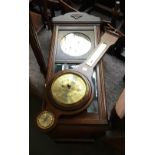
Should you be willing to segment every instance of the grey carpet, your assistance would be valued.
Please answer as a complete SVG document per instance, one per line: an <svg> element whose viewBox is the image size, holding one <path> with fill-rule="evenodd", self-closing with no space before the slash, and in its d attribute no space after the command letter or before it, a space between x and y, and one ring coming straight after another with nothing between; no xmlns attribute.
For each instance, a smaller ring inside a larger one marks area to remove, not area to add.
<svg viewBox="0 0 155 155"><path fill-rule="evenodd" d="M118 98L122 91L125 86L123 79L125 72L125 67L123 62L117 58L108 54L105 54L104 59L103 57L104 62L105 74L104 79L105 77L105 84L106 102L108 115L110 118L110 115L111 111L115 104Z"/></svg>
<svg viewBox="0 0 155 155"><path fill-rule="evenodd" d="M35 94L39 94L39 96L42 96L43 94L43 89L45 80L43 76L40 72L40 69L37 62L31 47L30 45L29 50L29 75L30 87L30 91ZM42 50L46 65L47 65L49 49L50 45L51 31L48 31L44 29L42 30L38 33L38 38L40 43L41 49Z"/></svg>

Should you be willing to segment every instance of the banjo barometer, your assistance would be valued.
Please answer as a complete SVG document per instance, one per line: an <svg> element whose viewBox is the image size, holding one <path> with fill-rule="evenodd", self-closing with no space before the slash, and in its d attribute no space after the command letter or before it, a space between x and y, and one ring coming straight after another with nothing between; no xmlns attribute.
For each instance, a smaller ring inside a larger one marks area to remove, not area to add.
<svg viewBox="0 0 155 155"><path fill-rule="evenodd" d="M95 120L101 120L100 124L107 122L101 118L106 117L104 100L102 95L104 95L103 88L104 88L101 82L103 76L100 71L100 67L98 63L101 59L105 53L111 46L115 44L119 37L119 35L111 33L110 31L105 31L100 40L99 30L101 21L98 17L91 16L85 13L70 13L59 17L53 18L53 24L54 22L51 44L51 48L49 56L48 68L48 72L46 80L45 90L45 105L44 109L40 112L36 118L37 126L43 131L50 131L54 129L57 125L61 124L68 122L72 124L80 124L81 122L87 124L96 124ZM95 103L99 109L98 115L94 116L94 120L85 122L82 118L84 114L89 112L89 108ZM63 116L68 116L63 122L62 120ZM81 119L76 120L77 116ZM101 92L98 90L101 89ZM94 102L94 98L96 99Z"/></svg>

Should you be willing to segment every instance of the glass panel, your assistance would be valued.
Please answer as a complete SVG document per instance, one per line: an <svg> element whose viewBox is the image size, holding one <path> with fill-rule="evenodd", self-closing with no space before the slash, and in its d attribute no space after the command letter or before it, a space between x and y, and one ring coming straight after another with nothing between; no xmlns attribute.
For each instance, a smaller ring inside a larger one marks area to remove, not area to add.
<svg viewBox="0 0 155 155"><path fill-rule="evenodd" d="M91 48L91 42L90 38L86 35L82 33L78 32L74 32L70 33L66 35L61 39L60 44L61 50L66 54L70 56L76 57L77 56L81 56L87 53Z"/></svg>
<svg viewBox="0 0 155 155"><path fill-rule="evenodd" d="M97 86L96 73L94 70L93 74L92 79L94 86L94 97L92 102L88 108L87 107L87 112L92 113L98 113L98 93L97 89L98 91Z"/></svg>

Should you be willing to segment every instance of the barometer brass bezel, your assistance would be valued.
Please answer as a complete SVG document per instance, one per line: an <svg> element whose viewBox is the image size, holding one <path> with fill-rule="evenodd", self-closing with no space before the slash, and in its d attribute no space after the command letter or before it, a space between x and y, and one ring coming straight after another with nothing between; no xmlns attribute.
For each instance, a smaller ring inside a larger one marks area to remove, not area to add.
<svg viewBox="0 0 155 155"><path fill-rule="evenodd" d="M50 99L53 105L62 110L67 111L72 111L76 110L75 111L81 108L86 104L88 104L89 101L93 93L92 90L94 89L93 86L92 82L86 77L82 74L76 71L72 70L66 70L58 72L57 72L51 80L52 81L48 84L47 88L47 92L48 96ZM86 92L83 98L79 101L73 104L63 104L56 100L53 96L51 92L51 87L53 82L62 75L64 75L65 74L74 74L82 78L85 83L86 87Z"/></svg>

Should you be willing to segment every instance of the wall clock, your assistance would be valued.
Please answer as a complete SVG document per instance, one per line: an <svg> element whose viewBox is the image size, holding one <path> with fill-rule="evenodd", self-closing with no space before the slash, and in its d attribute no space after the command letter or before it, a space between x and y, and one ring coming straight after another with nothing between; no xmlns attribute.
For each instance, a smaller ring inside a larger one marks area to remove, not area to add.
<svg viewBox="0 0 155 155"><path fill-rule="evenodd" d="M94 54L97 49L97 45L100 40L100 26L101 22L100 18L84 13L71 12L64 15L53 18L53 32L51 40L51 48L49 53L48 70L46 81L46 104L44 109L37 117L37 123L39 122L43 123L42 127L38 123L38 127L42 130L47 132L50 136L57 138L73 138L88 137L94 135L103 133L108 124L108 120L106 112L106 108L104 86L104 77L103 62L99 55L93 57L96 59L88 59L89 56ZM80 68L82 64L88 61L91 64L98 62L99 58L102 61L90 67L91 69L87 72L86 67ZM102 45L102 50L109 48L109 37L113 39L112 35L108 34L106 45ZM110 45L115 44L115 41L111 44ZM80 132L80 135L77 133ZM70 73L70 69L72 70ZM47 128L45 127L47 124Z"/></svg>

